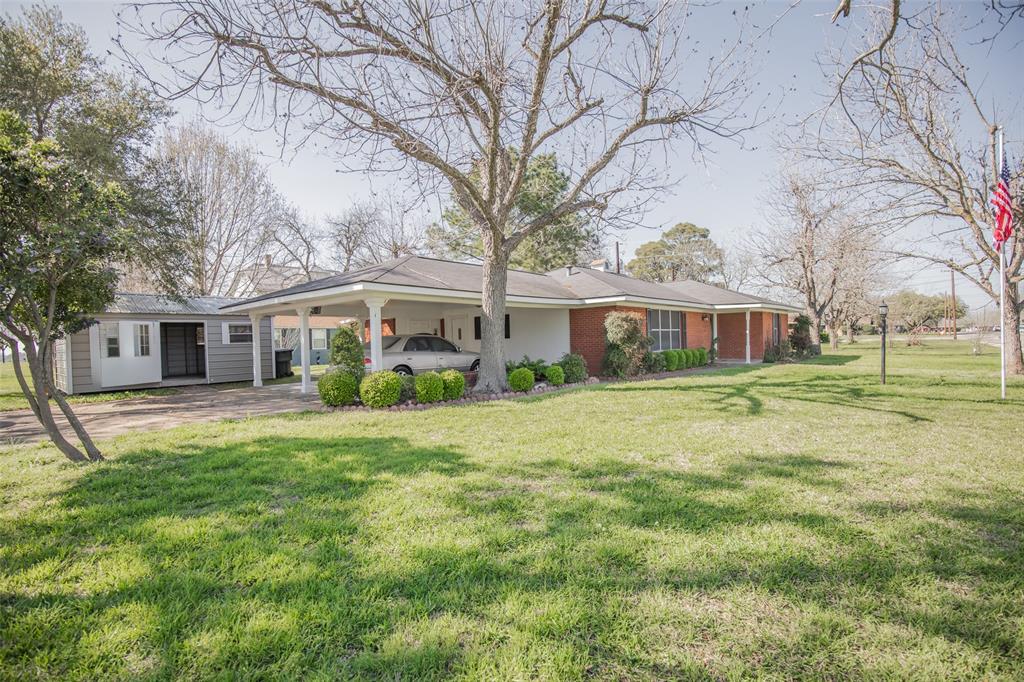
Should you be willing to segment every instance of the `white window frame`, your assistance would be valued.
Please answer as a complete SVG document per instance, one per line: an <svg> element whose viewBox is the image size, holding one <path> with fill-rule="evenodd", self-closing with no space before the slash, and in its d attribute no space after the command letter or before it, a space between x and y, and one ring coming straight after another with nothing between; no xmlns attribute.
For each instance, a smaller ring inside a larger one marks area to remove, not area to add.
<svg viewBox="0 0 1024 682"><path fill-rule="evenodd" d="M222 324L222 344L227 345L251 345L253 341L253 334L254 332L252 323L248 321L231 322L225 321ZM231 341L230 328L233 326L244 326L250 328L250 339L247 341Z"/></svg>
<svg viewBox="0 0 1024 682"><path fill-rule="evenodd" d="M133 335L134 357L151 357L151 332L149 323L133 323ZM143 344L143 334L145 343ZM145 353L142 352L144 347Z"/></svg>
<svg viewBox="0 0 1024 682"><path fill-rule="evenodd" d="M99 327L99 337L102 357L117 359L121 357L120 326L119 321L101 321ZM113 356L109 354L110 345L108 341L112 338L117 340L118 355ZM109 333L113 330L113 334Z"/></svg>
<svg viewBox="0 0 1024 682"><path fill-rule="evenodd" d="M325 328L314 328L310 330L311 336L311 350L325 350L329 347L328 340L328 330ZM318 346L318 339L323 344ZM317 334L321 335L319 339Z"/></svg>
<svg viewBox="0 0 1024 682"><path fill-rule="evenodd" d="M685 349L686 344L683 332L683 321L685 313L677 310L649 308L647 316L648 328L646 334L656 340L651 350ZM674 346L671 342L673 332L679 337L679 344ZM656 327L653 323L653 314L657 314L658 321ZM679 315L677 325L673 325L673 319L675 315ZM663 319L667 314L669 326L665 326ZM667 337L668 343L662 343Z"/></svg>

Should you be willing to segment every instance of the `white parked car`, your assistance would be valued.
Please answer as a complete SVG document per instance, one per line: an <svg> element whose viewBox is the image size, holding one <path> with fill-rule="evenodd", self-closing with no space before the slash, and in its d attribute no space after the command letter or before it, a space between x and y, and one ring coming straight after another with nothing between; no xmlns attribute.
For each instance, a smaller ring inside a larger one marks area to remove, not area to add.
<svg viewBox="0 0 1024 682"><path fill-rule="evenodd" d="M410 335L392 335L382 336L382 369L388 369L404 375L412 375L430 371L441 371L452 368L462 371L476 371L479 367L479 354L465 351L444 338L429 334L412 334ZM371 363L369 343L364 343L364 362L368 368Z"/></svg>

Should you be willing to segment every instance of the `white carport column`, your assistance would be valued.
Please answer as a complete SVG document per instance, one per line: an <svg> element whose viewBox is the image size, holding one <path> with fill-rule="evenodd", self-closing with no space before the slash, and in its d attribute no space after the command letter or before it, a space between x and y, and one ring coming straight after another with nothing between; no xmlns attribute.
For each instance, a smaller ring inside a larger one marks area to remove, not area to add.
<svg viewBox="0 0 1024 682"><path fill-rule="evenodd" d="M369 310L370 332L370 337L369 341L370 345L371 371L379 371L382 367L383 363L381 346L382 342L382 333L381 326L382 308L387 303L387 299L383 298L367 298L365 302Z"/></svg>
<svg viewBox="0 0 1024 682"><path fill-rule="evenodd" d="M300 341L301 363L301 394L309 393L311 388L310 369L310 340L309 321L310 307L303 307L296 310L300 323Z"/></svg>
<svg viewBox="0 0 1024 682"><path fill-rule="evenodd" d="M748 309L745 313L745 360L746 364L750 364L751 362L750 330L750 312Z"/></svg>
<svg viewBox="0 0 1024 682"><path fill-rule="evenodd" d="M262 316L257 314L250 314L252 337L253 380L253 387L259 387L263 386L262 375L261 348L261 338L260 327Z"/></svg>
<svg viewBox="0 0 1024 682"><path fill-rule="evenodd" d="M715 360L717 360L719 356L718 327L718 313L712 313L712 330L711 335L712 337L711 342Z"/></svg>

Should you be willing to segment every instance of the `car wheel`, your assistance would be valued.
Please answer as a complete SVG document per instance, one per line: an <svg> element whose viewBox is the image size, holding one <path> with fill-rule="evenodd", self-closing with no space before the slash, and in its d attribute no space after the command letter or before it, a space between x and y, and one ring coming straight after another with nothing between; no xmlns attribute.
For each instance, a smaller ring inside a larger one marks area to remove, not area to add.
<svg viewBox="0 0 1024 682"><path fill-rule="evenodd" d="M404 376L412 376L413 374L412 370L408 367L403 365L398 365L393 370L396 374Z"/></svg>
<svg viewBox="0 0 1024 682"><path fill-rule="evenodd" d="M475 372L479 371L480 364L480 360L475 360L472 364L470 368L470 371Z"/></svg>

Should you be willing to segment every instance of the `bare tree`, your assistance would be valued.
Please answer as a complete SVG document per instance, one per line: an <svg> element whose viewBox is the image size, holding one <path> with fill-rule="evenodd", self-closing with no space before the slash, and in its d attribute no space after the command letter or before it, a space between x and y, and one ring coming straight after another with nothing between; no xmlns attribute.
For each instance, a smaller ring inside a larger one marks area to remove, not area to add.
<svg viewBox="0 0 1024 682"><path fill-rule="evenodd" d="M727 289L752 293L757 293L761 285L758 269L759 262L757 257L748 245L737 247L725 248L721 274L722 285Z"/></svg>
<svg viewBox="0 0 1024 682"><path fill-rule="evenodd" d="M828 328L831 338L837 337L839 325L857 301L866 297L872 273L878 266L877 233L872 227L854 219L847 197L821 182L817 174L802 174L789 170L780 177L766 202L771 226L755 234L752 243L762 265L760 276L769 287L800 293L805 312L812 324L815 344L823 328Z"/></svg>
<svg viewBox="0 0 1024 682"><path fill-rule="evenodd" d="M382 202L362 201L354 204L343 212L327 219L328 226L327 239L333 247L336 261L343 271L372 264L386 262L406 255L423 253L425 249L425 226L420 216L396 200Z"/></svg>
<svg viewBox="0 0 1024 682"><path fill-rule="evenodd" d="M613 206L636 207L637 197L665 184L665 173L654 155L667 141L684 136L701 150L708 136L732 136L754 122L740 117L751 41L738 38L699 66L686 62L696 51L684 27L694 6L686 2L645 3L628 0L527 0L523 2L444 0L428 3L307 2L299 0L170 0L152 15L139 3L128 28L167 50L160 74L174 74L164 93L230 102L251 121L280 123L284 130L304 123L304 133L329 137L344 159L368 169L404 168L415 175L422 192L440 191L442 183L477 227L483 242L481 370L476 390L491 391L505 386L503 331L508 260L522 239L549 228L567 214L584 212L593 217L614 215ZM516 208L531 158L554 151L571 177L565 197L541 216L525 217Z"/></svg>
<svg viewBox="0 0 1024 682"><path fill-rule="evenodd" d="M230 142L222 135L198 122L169 130L161 142L159 153L174 168L186 187L186 196L181 209L181 218L189 233L187 248L189 264L187 289L198 295L221 296L247 296L259 282L237 276L242 270L263 262L279 245L275 240L281 221L288 213L265 168L252 148Z"/></svg>
<svg viewBox="0 0 1024 682"><path fill-rule="evenodd" d="M918 17L913 33L900 33L880 50L856 65L848 78L841 79L842 111L829 110L819 124L816 143L802 151L841 171L862 190L889 197L894 218L903 225L934 225L928 238L915 237L911 245L897 251L900 256L940 265L958 272L997 302L1000 294L998 279L999 258L991 243L991 209L988 198L995 179L995 152L996 117L985 113L977 91L954 45L955 28L939 10ZM1022 305L1017 289L1024 276L1024 240L1017 238L1004 245L1007 261L1005 290L1007 304L1003 322L1009 330L1019 328ZM1007 335L1009 372L1024 373L1019 335ZM1024 189L1024 167L1011 167L1011 194L1017 198ZM1024 214L1019 201L1013 207L1015 225L1020 225Z"/></svg>
<svg viewBox="0 0 1024 682"><path fill-rule="evenodd" d="M316 220L305 216L295 206L288 206L279 212L272 238L271 250L273 259L283 265L297 267L307 281L315 279L322 270L320 262L326 236L322 227Z"/></svg>

